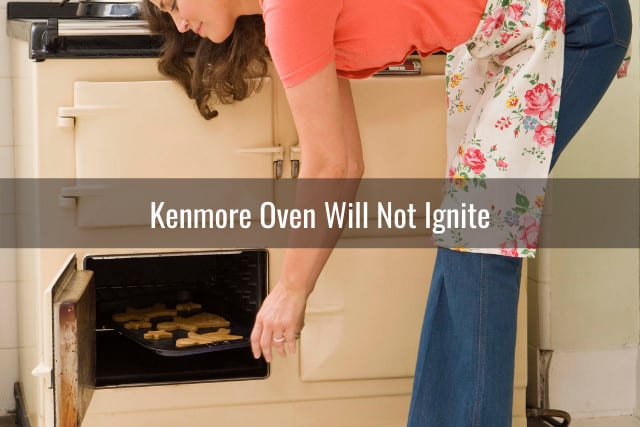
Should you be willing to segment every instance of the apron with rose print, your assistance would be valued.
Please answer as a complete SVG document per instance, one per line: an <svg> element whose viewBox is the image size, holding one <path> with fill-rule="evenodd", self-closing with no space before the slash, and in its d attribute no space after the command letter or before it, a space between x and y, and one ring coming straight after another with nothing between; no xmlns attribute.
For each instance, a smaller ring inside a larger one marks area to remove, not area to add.
<svg viewBox="0 0 640 427"><path fill-rule="evenodd" d="M449 228L443 233L433 237L437 245L458 250L521 257L534 257L543 208L546 179L549 171L560 103L564 48L564 0L488 0L481 22L471 39L448 54L446 63L448 176L442 209L461 212L473 205L475 209L487 209L489 228L469 227Z"/></svg>

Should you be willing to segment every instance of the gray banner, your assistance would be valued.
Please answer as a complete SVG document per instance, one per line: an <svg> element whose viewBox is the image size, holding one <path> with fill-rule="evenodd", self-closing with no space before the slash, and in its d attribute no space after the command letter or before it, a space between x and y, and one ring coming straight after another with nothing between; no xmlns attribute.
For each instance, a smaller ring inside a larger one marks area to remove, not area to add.
<svg viewBox="0 0 640 427"><path fill-rule="evenodd" d="M17 180L0 180L0 192L15 195L16 227L0 229L0 247L45 248L108 248L254 248L315 247L434 247L433 239L447 229L474 228L472 247L494 248L499 246L499 234L493 228L496 216L517 222L529 207L520 205L522 212L491 212L491 206L484 206L482 194L495 195L515 184L526 188L532 181L486 180L476 205L448 206L447 210L439 209L446 181L417 179L301 180L108 179L21 179ZM547 181L546 197L535 202L545 205L538 247L577 248L640 248L640 181L636 179L557 179ZM355 200L349 196L357 189Z"/></svg>

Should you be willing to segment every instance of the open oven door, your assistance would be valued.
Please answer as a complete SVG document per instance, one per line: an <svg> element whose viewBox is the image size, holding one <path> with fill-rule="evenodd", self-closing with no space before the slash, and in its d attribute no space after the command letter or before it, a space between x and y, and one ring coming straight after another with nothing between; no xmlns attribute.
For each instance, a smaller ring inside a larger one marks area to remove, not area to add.
<svg viewBox="0 0 640 427"><path fill-rule="evenodd" d="M80 426L93 394L95 383L95 296L92 271L77 270L76 256L72 256L58 278L53 290L53 327L54 371L53 379L55 406L55 422L57 427L73 427Z"/></svg>

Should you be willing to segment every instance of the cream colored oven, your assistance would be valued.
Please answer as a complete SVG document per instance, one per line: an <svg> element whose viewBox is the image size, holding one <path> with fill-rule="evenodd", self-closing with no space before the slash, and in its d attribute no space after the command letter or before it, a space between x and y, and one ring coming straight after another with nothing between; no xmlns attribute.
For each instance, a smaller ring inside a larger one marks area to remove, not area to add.
<svg viewBox="0 0 640 427"><path fill-rule="evenodd" d="M134 272L158 268L170 271L174 288L160 294L170 305L195 294L205 304L214 304L216 291L228 295L250 318L270 284L277 280L284 250L258 247L236 252L214 247L204 250L103 248L18 249L18 296L21 400L25 403L23 411L31 426L239 426L379 426L402 426L406 423L420 329L434 255L434 249L338 249L333 253L307 306L306 323L296 356L265 363L250 360L247 346L213 353L194 359L162 356L142 349L114 334L104 315L125 306L127 298L138 298L143 305L155 298L137 295L139 285L151 293L167 283ZM194 106L178 86L157 74L155 58L49 58L37 62L28 58L29 41L11 25L16 165L16 177L61 178L226 177L290 179L301 160L292 120L279 81L267 80L260 94L236 105L220 107L220 117L208 122L200 118ZM426 62L421 76L377 77L352 83L364 146L367 177L438 177L444 168L444 81L441 56ZM144 232L142 228L92 216L83 188L64 188L56 210L40 216L28 200L17 200L25 217L20 220L18 234L36 231L52 216L77 225L80 232L91 232L94 226L114 234ZM199 260L208 265L235 261L254 256L253 284L232 291L222 286L206 290L211 277L225 277L223 270L203 270ZM525 371L524 306L521 302L513 425L525 427L524 406ZM88 293L69 290L86 282ZM59 316L69 308L77 316ZM202 278L189 273L201 269Z"/></svg>

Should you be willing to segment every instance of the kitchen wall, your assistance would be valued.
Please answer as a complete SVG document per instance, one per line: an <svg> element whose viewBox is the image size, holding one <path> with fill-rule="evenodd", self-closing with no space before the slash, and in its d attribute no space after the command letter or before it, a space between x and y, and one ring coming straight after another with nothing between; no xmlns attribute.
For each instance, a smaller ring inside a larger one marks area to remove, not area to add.
<svg viewBox="0 0 640 427"><path fill-rule="evenodd" d="M640 275L639 271L640 251L636 249L618 249L542 250L530 289L547 286L550 291L549 342L554 351L550 371L550 408L568 410L574 418L596 415L640 414L639 350L640 312ZM574 177L613 177L638 179L640 175L639 165L640 119L640 32L637 27L640 10L638 1L631 1L636 29L633 36L633 58L629 77L614 82L595 112L564 153L554 173L557 178ZM628 213L638 216L638 205ZM638 235L638 229L628 231Z"/></svg>
<svg viewBox="0 0 640 427"><path fill-rule="evenodd" d="M15 251L8 249L0 249L0 416L10 410L14 410L13 385L17 378L18 367L17 340ZM13 153L11 99L11 79L9 57L8 40L6 36L6 10L7 0L0 0L0 151L0 179L13 177ZM4 186L0 185L0 233L10 233L14 231L13 222L15 211L13 201L13 195L8 191L3 191Z"/></svg>

